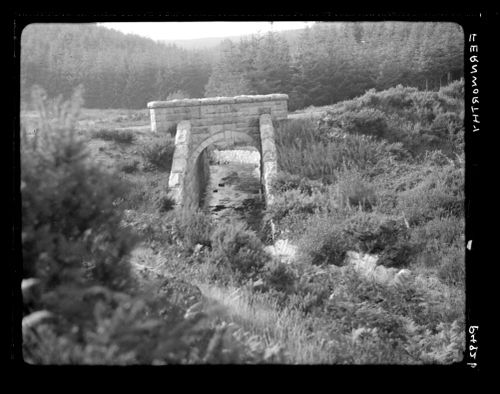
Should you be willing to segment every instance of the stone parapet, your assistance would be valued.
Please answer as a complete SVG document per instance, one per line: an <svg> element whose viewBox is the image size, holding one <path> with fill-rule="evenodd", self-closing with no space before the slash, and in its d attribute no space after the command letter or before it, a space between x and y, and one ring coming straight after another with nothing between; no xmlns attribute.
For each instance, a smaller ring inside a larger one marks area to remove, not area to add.
<svg viewBox="0 0 500 394"><path fill-rule="evenodd" d="M288 101L288 95L284 94L270 94L268 95L243 95L232 97L216 97L192 99L178 99L167 101L153 101L148 103L147 105L148 109L155 108L184 107L185 106L205 106L213 104L217 105L243 103L259 103L269 101Z"/></svg>
<svg viewBox="0 0 500 394"><path fill-rule="evenodd" d="M165 132L183 120L191 120L194 127L214 125L231 125L235 123L248 123L257 127L260 115L265 114L269 114L275 119L286 119L287 115L287 105L288 95L284 94L271 94L265 95L226 97L205 98L199 99L183 99L167 101L154 101L148 103L151 120L151 130L154 132Z"/></svg>

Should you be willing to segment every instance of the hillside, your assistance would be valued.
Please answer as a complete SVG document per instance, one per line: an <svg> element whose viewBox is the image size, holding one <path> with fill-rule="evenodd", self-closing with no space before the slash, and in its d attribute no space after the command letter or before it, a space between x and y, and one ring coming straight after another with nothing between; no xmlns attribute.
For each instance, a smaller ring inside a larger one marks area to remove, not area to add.
<svg viewBox="0 0 500 394"><path fill-rule="evenodd" d="M289 109L293 110L315 106L329 105L361 95L371 89L383 90L399 84L426 90L437 90L442 86L463 76L463 32L460 26L452 23L418 22L351 22L342 24L318 23L307 29L255 35L234 41L225 40L213 47L201 49L185 49L173 44L169 45L133 35L129 35L91 24L41 24L28 26L23 32L21 42L21 96L24 103L29 101L31 88L35 85L43 87L51 98L61 94L68 99L75 86L83 84L85 105L89 108L119 108L134 109L145 108L148 101L186 97L190 98L247 94L285 93L289 95ZM208 39L197 44L215 42L219 39Z"/></svg>
<svg viewBox="0 0 500 394"><path fill-rule="evenodd" d="M69 97L76 86L82 84L85 89L84 97L86 106L90 108L144 108L148 101L166 98L170 94L180 90L192 97L202 97L212 66L198 53L179 48L174 45L168 46L136 35L126 34L100 26L89 24L33 24L24 28L21 39L21 91L23 100L29 101L31 86L38 85L43 87L49 96L53 97L61 94L65 97Z"/></svg>

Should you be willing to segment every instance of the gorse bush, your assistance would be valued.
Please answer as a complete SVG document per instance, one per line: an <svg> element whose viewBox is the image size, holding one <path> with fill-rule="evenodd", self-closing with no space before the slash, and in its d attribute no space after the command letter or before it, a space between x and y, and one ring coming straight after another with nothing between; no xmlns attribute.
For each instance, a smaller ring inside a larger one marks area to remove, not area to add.
<svg viewBox="0 0 500 394"><path fill-rule="evenodd" d="M346 253L353 248L352 239L345 234L339 225L341 221L333 215L314 215L309 220L306 230L298 244L300 257L306 262L316 265L327 265L331 264L339 266L343 265Z"/></svg>
<svg viewBox="0 0 500 394"><path fill-rule="evenodd" d="M464 192L463 188L464 180L464 169L454 164L450 164L445 166L441 166L439 170L428 175L427 178L412 188L401 193L399 197L399 210L403 211L411 224L418 224L423 223L437 217L452 216L463 216L464 210Z"/></svg>
<svg viewBox="0 0 500 394"><path fill-rule="evenodd" d="M268 207L267 212L268 217L275 221L279 221L285 217L292 214L311 214L324 207L325 205L326 195L322 194L316 194L312 195L304 194L294 188L276 196L272 204Z"/></svg>
<svg viewBox="0 0 500 394"><path fill-rule="evenodd" d="M74 124L81 103L78 91L72 101L62 104L58 100L50 112L46 107L42 91L35 89L33 98L41 116L37 134L33 136L23 131L21 138L21 171L23 262L24 276L41 279L45 288L51 288L71 281L96 283L118 289L126 287L130 280L127 256L134 244L134 235L120 227L121 213L115 206L114 201L126 192L125 187L116 176L104 173L87 159L88 154L82 141L75 135Z"/></svg>
<svg viewBox="0 0 500 394"><path fill-rule="evenodd" d="M437 92L420 91L412 87L404 87L400 85L380 92L371 89L362 96L355 99L336 104L320 121L319 125L333 130L351 134L362 134L384 139L390 142L402 142L404 147L416 156L430 150L439 149L448 155L452 155L463 150L463 136L464 132L463 123L464 116L463 91L463 79L442 88Z"/></svg>
<svg viewBox="0 0 500 394"><path fill-rule="evenodd" d="M157 200L156 201L156 205L158 209L158 211L162 213L170 211L174 209L176 202L171 196L164 194L160 196L159 196Z"/></svg>
<svg viewBox="0 0 500 394"><path fill-rule="evenodd" d="M372 136L379 138L391 139L391 131L387 121L387 117L381 110L370 108L363 108L358 111L345 111L333 121L329 122L328 126L333 127L351 134L360 134Z"/></svg>
<svg viewBox="0 0 500 394"><path fill-rule="evenodd" d="M343 213L335 212L313 215L310 219L299 242L299 248L302 259L316 265L343 265L347 252L351 250L364 253L370 253L379 255L379 264L390 266L405 266L412 262L416 250L416 245L410 241L410 234L402 219L388 216L373 212L356 211L352 213L345 212Z"/></svg>
<svg viewBox="0 0 500 394"><path fill-rule="evenodd" d="M102 139L108 141L114 141L118 143L130 144L135 140L135 136L132 130L128 130L106 129L101 129L92 132L91 137L96 138Z"/></svg>
<svg viewBox="0 0 500 394"><path fill-rule="evenodd" d="M339 178L336 184L337 198L338 204L342 207L358 207L364 210L370 210L375 205L377 199L375 189L366 178L356 171L344 171L339 174Z"/></svg>
<svg viewBox="0 0 500 394"><path fill-rule="evenodd" d="M123 162L118 163L118 167L119 171L129 174L133 173L138 171L139 164L140 164L138 160L132 160L134 161L127 160L121 161Z"/></svg>
<svg viewBox="0 0 500 394"><path fill-rule="evenodd" d="M212 251L212 258L215 263L225 269L230 271L237 283L243 283L252 279L256 279L258 274L269 259L268 255L264 250L263 244L253 231L250 231L245 223L233 220L227 222L219 225L214 231L211 237Z"/></svg>
<svg viewBox="0 0 500 394"><path fill-rule="evenodd" d="M402 219L383 215L373 212L369 213L363 212L357 212L342 223L342 231L351 238L351 243L355 246L357 251L379 255L378 263L382 265L400 267L409 265L416 251L415 246L410 241L410 233Z"/></svg>
<svg viewBox="0 0 500 394"><path fill-rule="evenodd" d="M145 169L153 169L166 172L170 171L171 166L174 152L175 148L173 140L167 139L159 143L156 141L147 145L142 147L140 151L142 157L145 164Z"/></svg>
<svg viewBox="0 0 500 394"><path fill-rule="evenodd" d="M274 260L270 260L265 266L262 274L264 282L270 289L287 294L291 293L295 289L295 285L298 278L296 274L293 269L289 265L279 261Z"/></svg>

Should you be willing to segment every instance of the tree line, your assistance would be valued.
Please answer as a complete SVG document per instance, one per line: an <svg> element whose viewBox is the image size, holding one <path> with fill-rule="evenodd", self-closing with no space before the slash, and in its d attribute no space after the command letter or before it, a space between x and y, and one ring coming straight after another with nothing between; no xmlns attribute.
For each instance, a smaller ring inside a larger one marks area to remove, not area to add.
<svg viewBox="0 0 500 394"><path fill-rule="evenodd" d="M432 90L463 76L463 32L460 26L452 23L423 22L349 22L345 23L317 23L297 34L277 33L273 32L242 39L238 42L227 40L211 50L188 50L134 35L126 34L91 24L37 24L27 26L23 31L21 43L21 99L28 99L32 85L38 85L44 88L49 96L61 95L69 97L75 86L84 85L85 106L91 108L144 108L148 101L175 98L187 98L249 94L288 93L290 110L329 104L359 96L369 89L383 90L398 84Z"/></svg>

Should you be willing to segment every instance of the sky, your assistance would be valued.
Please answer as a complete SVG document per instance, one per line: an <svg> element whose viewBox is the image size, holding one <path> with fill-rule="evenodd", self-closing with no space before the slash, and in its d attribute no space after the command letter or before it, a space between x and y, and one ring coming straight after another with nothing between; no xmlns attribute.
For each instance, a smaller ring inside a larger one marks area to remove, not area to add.
<svg viewBox="0 0 500 394"><path fill-rule="evenodd" d="M177 40L216 37L236 36L254 34L261 32L301 29L315 22L297 22L292 22L188 22L130 22L100 23L100 25L127 33L131 33L157 40Z"/></svg>

